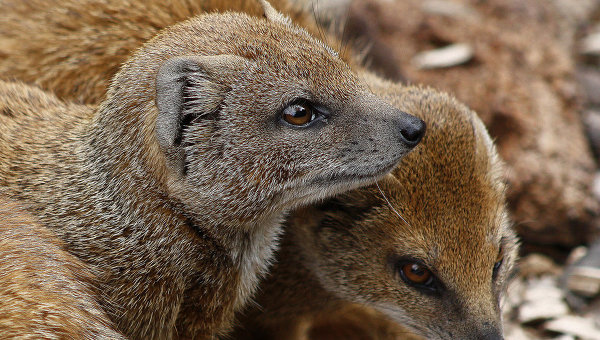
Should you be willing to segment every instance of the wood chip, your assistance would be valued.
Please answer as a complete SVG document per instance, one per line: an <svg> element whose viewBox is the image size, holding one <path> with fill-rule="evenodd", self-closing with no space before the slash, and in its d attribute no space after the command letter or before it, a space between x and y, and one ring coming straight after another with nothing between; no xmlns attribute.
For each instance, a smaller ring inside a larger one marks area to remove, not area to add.
<svg viewBox="0 0 600 340"><path fill-rule="evenodd" d="M580 52L584 54L589 54L600 55L600 32L596 32L585 37L581 40L580 47Z"/></svg>
<svg viewBox="0 0 600 340"><path fill-rule="evenodd" d="M526 256L520 262L520 267L521 273L524 277L528 277L548 275L557 275L561 270L549 257L539 254L534 253Z"/></svg>
<svg viewBox="0 0 600 340"><path fill-rule="evenodd" d="M556 337L551 340L575 340L575 337L571 335L562 335L557 337Z"/></svg>
<svg viewBox="0 0 600 340"><path fill-rule="evenodd" d="M519 309L519 314L518 318L520 322L525 323L535 322L535 321L552 319L567 314L569 310L565 303L563 303L557 300L543 300L541 301L525 303Z"/></svg>
<svg viewBox="0 0 600 340"><path fill-rule="evenodd" d="M592 297L596 295L600 292L600 268L590 267L585 267L575 267L567 279L567 288L572 291L580 295L587 297Z"/></svg>
<svg viewBox="0 0 600 340"><path fill-rule="evenodd" d="M526 333L523 329L517 326L512 326L514 327L506 327L505 330L504 339L507 340L530 340L534 339L531 335Z"/></svg>
<svg viewBox="0 0 600 340"><path fill-rule="evenodd" d="M563 293L559 287L557 286L556 281L553 277L544 277L540 279L532 279L527 282L527 287L525 292L524 299L527 302L534 302L542 300L561 300L563 296Z"/></svg>
<svg viewBox="0 0 600 340"><path fill-rule="evenodd" d="M572 335L585 340L600 339L600 329L594 324L592 320L576 316L566 315L548 322L544 325L546 329L554 332Z"/></svg>
<svg viewBox="0 0 600 340"><path fill-rule="evenodd" d="M518 314L518 320L523 323L527 323L536 321L552 319L558 317L563 316L569 313L569 309L566 303L563 299L563 293L556 285L555 280L549 277L545 277L541 279L533 279L528 281L524 296L524 303L519 307Z"/></svg>
<svg viewBox="0 0 600 340"><path fill-rule="evenodd" d="M472 47L467 44L455 44L434 50L422 52L418 54L413 58L413 62L417 68L422 69L445 68L455 66L466 63L472 59L474 54Z"/></svg>

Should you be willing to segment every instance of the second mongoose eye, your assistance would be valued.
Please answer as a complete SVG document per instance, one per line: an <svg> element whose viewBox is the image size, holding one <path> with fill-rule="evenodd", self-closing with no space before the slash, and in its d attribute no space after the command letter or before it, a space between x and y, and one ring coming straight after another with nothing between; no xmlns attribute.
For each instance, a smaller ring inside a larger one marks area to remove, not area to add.
<svg viewBox="0 0 600 340"><path fill-rule="evenodd" d="M495 263L493 267L493 278L494 280L497 278L499 270L501 267L503 262L503 258L501 256Z"/></svg>
<svg viewBox="0 0 600 340"><path fill-rule="evenodd" d="M286 122L294 126L300 127L304 127L309 125L313 121L317 118L318 113L312 105L304 100L292 103L282 110L282 119Z"/></svg>
<svg viewBox="0 0 600 340"><path fill-rule="evenodd" d="M406 283L419 287L424 287L433 289L434 276L430 270L426 267L418 263L414 262L406 262L399 265L399 273L401 277Z"/></svg>
<svg viewBox="0 0 600 340"><path fill-rule="evenodd" d="M504 257L504 253L502 247L500 247L496 258L496 262L494 263L492 275L493 280L496 280L497 277L500 269L503 263Z"/></svg>

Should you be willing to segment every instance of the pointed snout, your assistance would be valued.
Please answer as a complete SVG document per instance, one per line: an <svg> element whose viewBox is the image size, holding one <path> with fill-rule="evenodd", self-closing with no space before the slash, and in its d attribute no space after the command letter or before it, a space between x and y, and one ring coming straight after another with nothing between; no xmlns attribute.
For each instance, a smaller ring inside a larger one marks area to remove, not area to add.
<svg viewBox="0 0 600 340"><path fill-rule="evenodd" d="M357 111L355 111L362 119L366 124L365 128L373 129L382 141L386 138L391 138L385 144L397 146L396 150L402 150L403 154L418 145L424 136L426 131L426 125L424 121L413 115L393 106L372 94L363 99L356 104ZM360 131L363 133L367 131Z"/></svg>
<svg viewBox="0 0 600 340"><path fill-rule="evenodd" d="M489 322L477 322L475 323L458 325L454 325L451 338L453 339L474 340L503 340L504 338L502 328L501 326L493 324Z"/></svg>
<svg viewBox="0 0 600 340"><path fill-rule="evenodd" d="M400 112L401 114L399 118L399 122L400 134L402 141L410 147L416 146L421 140L425 134L426 130L426 125L424 121L416 117L401 111Z"/></svg>
<svg viewBox="0 0 600 340"><path fill-rule="evenodd" d="M473 339L486 340L503 340L504 338L502 332L502 330L492 325L485 325L481 330L479 335L478 335Z"/></svg>

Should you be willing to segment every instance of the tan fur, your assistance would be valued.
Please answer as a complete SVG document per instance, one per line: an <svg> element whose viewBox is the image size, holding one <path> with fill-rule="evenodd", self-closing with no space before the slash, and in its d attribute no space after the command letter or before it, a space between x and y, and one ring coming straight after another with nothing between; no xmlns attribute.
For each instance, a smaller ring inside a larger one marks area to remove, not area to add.
<svg viewBox="0 0 600 340"><path fill-rule="evenodd" d="M202 13L230 11L242 12L255 16L263 16L263 10L258 0L73 0L7 0L0 2L0 52L0 73L4 79L16 79L37 85L56 94L59 98L74 100L84 103L98 103L104 96L110 79L129 55L163 28ZM282 10L297 24L305 28L312 34L334 45L338 45L332 37L324 35L315 25L311 17L294 8L284 0L270 1L275 8Z"/></svg>
<svg viewBox="0 0 600 340"><path fill-rule="evenodd" d="M235 336L262 339L301 339L311 333L311 324L323 333L322 318L328 319L352 302L371 307L427 339L501 339L502 330L499 301L516 258L517 249L516 236L507 218L501 163L490 138L481 122L474 113L451 97L428 89L382 83L369 78L372 89L402 109L411 112L428 122L428 132L421 145L404 159L398 169L379 183L385 199L375 185L341 195L316 207L302 209L291 215L278 259L268 279L261 286L253 308L241 314L242 324ZM398 265L404 259L418 259L434 272L443 287L437 292L428 294L405 283L398 274ZM381 324L368 319L357 326L356 334L370 334L364 338L393 339L397 335L377 332ZM500 253L504 261L494 280L492 271Z"/></svg>
<svg viewBox="0 0 600 340"><path fill-rule="evenodd" d="M108 318L96 300L97 293L92 272L86 265L66 251L63 243L49 230L40 225L33 216L17 203L4 199L0 201L0 276L0 338L39 339L125 339L114 330Z"/></svg>
<svg viewBox="0 0 600 340"><path fill-rule="evenodd" d="M280 220L287 209L357 187L384 175L410 148L403 139L404 129L417 121L373 96L330 49L299 27L240 14L202 15L167 29L135 52L112 80L106 98L97 109L62 102L40 90L15 83L0 83L0 184L11 194L31 205L38 219L68 245L68 250L98 273L103 293L99 301L119 330L132 338L210 337L227 331L234 311L243 306L267 268L280 231ZM327 108L332 114L306 129L291 128L279 121L280 110L297 98L306 98Z"/></svg>

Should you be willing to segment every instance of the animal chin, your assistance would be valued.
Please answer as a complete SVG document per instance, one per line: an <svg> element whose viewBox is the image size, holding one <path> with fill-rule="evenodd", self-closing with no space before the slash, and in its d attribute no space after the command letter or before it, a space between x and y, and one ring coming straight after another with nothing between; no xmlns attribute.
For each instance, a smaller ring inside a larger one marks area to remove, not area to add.
<svg viewBox="0 0 600 340"><path fill-rule="evenodd" d="M355 187L372 183L380 179L391 171L397 166L397 162L394 162L383 165L376 166L364 171L351 171L355 169L350 169L347 171L335 173L324 174L316 177L309 183L316 186L321 185L327 185L338 184L345 187Z"/></svg>
<svg viewBox="0 0 600 340"><path fill-rule="evenodd" d="M371 167L368 171L351 171L351 170L340 172L335 172L316 175L310 178L306 178L296 181L293 186L294 190L288 191L284 195L287 199L282 200L288 208L311 203L347 191L371 184L382 178L396 167L396 162ZM292 198L289 194L294 193Z"/></svg>

